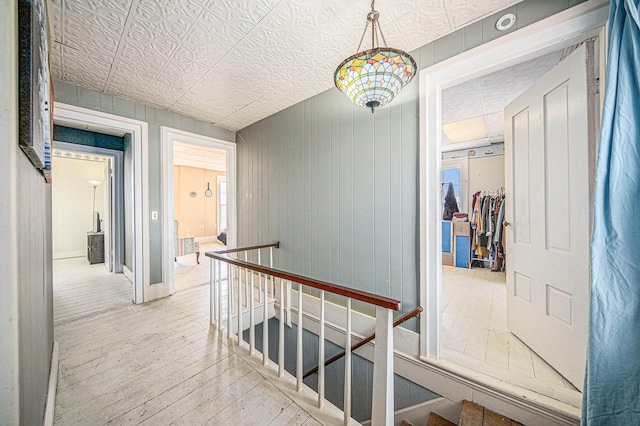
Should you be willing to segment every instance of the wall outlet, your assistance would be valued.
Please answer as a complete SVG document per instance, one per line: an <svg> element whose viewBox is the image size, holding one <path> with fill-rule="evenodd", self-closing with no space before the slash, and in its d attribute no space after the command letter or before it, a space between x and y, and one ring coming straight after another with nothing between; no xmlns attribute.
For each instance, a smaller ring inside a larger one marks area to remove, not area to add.
<svg viewBox="0 0 640 426"><path fill-rule="evenodd" d="M152 211L152 220L158 220L158 211Z"/></svg>

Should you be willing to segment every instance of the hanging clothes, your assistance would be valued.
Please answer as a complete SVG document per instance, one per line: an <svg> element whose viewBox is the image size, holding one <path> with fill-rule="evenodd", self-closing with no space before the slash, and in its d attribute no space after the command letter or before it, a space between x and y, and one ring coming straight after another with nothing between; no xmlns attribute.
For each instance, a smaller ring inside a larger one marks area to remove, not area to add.
<svg viewBox="0 0 640 426"><path fill-rule="evenodd" d="M504 257L502 240L500 236L503 234L502 225L503 217L500 216L500 212L504 205L504 198L502 190L493 195L487 195L481 196L481 191L473 195L474 204L471 223L472 235L471 242L472 240L471 249L475 254L474 259L488 259L493 260L500 256Z"/></svg>
<svg viewBox="0 0 640 426"><path fill-rule="evenodd" d="M640 421L640 265L637 246L640 239L640 228L638 224L638 200L640 196L640 61L640 25L639 0L621 0L610 2L606 86L597 164L594 200L594 223L591 247L591 278L590 321L586 372L582 408L582 424L587 426L608 425L637 425Z"/></svg>

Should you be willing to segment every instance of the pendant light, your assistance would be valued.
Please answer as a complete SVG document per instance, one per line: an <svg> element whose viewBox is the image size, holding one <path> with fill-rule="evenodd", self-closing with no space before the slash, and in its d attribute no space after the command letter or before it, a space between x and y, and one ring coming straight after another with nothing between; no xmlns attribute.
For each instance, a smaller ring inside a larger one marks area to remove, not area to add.
<svg viewBox="0 0 640 426"><path fill-rule="evenodd" d="M404 51L387 47L386 41L379 24L379 12L374 9L375 0L371 4L371 10L367 15L367 20L363 34L357 49L358 53L347 58L339 65L334 74L335 86L343 92L357 105L364 108L370 108L373 114L376 108L386 105L399 93L401 89L411 81L415 74L417 67L413 58ZM364 51L359 51L369 26L371 24L371 38L372 48ZM379 46L378 31L383 40L384 47Z"/></svg>

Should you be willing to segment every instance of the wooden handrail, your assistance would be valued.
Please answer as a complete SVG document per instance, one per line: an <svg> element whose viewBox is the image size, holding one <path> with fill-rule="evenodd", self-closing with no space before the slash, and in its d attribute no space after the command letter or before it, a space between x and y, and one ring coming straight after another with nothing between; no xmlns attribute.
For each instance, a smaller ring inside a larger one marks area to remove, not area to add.
<svg viewBox="0 0 640 426"><path fill-rule="evenodd" d="M280 241L278 241L273 242L275 243L252 246L235 248L231 249L221 250L213 252L213 253L224 254L234 253L244 251L248 251L271 247L278 248L279 248ZM205 255L207 254L206 252Z"/></svg>
<svg viewBox="0 0 640 426"><path fill-rule="evenodd" d="M252 270L256 272L269 275L317 289L340 295L374 305L393 310L400 310L401 306L401 302L397 300L342 286L326 282L261 265L232 258L226 255L230 251L211 252L206 252L205 255L211 258L226 262L233 265ZM230 249L238 251L274 246L272 245L266 245L264 246L255 246L250 248Z"/></svg>
<svg viewBox="0 0 640 426"><path fill-rule="evenodd" d="M411 311L401 316L394 321L393 326L394 328L412 318L420 314L424 310L420 305ZM352 352L369 342L375 339L375 332L369 335L362 340L352 345L351 352ZM328 359L324 363L325 367L345 356L345 350L339 353ZM318 365L312 369L306 372L303 376L303 378L307 378L309 376L318 372Z"/></svg>

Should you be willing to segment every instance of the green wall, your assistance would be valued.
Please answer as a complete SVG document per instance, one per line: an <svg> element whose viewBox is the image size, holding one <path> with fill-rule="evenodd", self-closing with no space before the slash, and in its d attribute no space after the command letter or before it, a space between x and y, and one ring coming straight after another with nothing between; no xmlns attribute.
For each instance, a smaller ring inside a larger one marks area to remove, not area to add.
<svg viewBox="0 0 640 426"><path fill-rule="evenodd" d="M271 116L238 132L238 245L250 245L280 239L282 248L274 251L276 267L324 280L401 300L405 313L419 304L419 156L419 80L417 76L392 103L373 113L354 106L344 94L333 88ZM411 52L420 70L568 8L581 1L528 0L467 26ZM509 31L499 32L494 28L497 18L508 12L517 13L517 23ZM414 318L406 327L417 331L418 323ZM361 305L360 310L371 311Z"/></svg>

